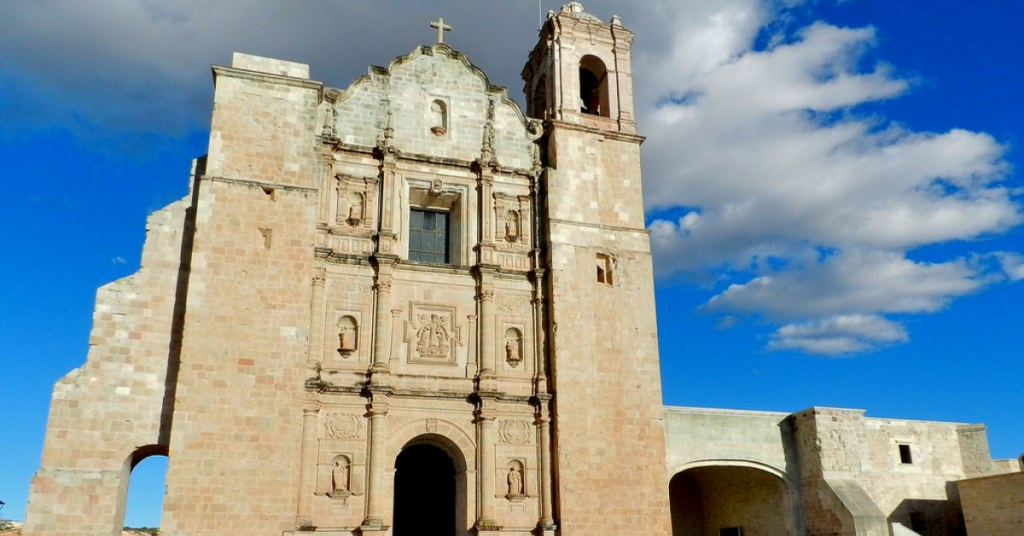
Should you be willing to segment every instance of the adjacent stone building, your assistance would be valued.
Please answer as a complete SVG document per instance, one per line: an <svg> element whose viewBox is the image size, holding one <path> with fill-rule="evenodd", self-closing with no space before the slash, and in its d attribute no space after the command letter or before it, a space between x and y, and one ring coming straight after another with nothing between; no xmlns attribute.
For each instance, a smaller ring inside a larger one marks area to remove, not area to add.
<svg viewBox="0 0 1024 536"><path fill-rule="evenodd" d="M638 136L633 116L630 52L633 36L616 18L605 24L573 2L549 17L524 68L526 113L462 54L443 44L424 46L360 77L344 90L324 87L300 64L236 53L231 67L214 67L215 95L208 154L195 163L188 196L149 217L141 270L98 291L88 361L56 384L41 467L33 480L25 530L26 535L120 534L129 473L147 455L169 456L161 532L168 535L421 534L660 535L715 536L888 534L893 522L928 536L964 533L953 480L999 472L989 457L982 427L868 419L860 411L815 408L793 415L662 407L648 231L644 227Z"/></svg>

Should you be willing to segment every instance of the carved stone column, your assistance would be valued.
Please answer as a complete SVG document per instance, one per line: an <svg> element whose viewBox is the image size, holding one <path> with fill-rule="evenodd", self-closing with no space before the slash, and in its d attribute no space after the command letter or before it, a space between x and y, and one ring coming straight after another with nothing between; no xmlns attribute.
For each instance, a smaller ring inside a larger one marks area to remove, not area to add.
<svg viewBox="0 0 1024 536"><path fill-rule="evenodd" d="M477 315L468 315L469 351L468 352L466 375L471 378L475 377L479 369L479 337L477 333Z"/></svg>
<svg viewBox="0 0 1024 536"><path fill-rule="evenodd" d="M391 335L392 331L391 318L390 295L392 281L391 272L394 262L393 258L377 256L375 260L377 271L376 281L374 287L376 294L375 335L371 372L375 374L389 372L389 364L391 345Z"/></svg>
<svg viewBox="0 0 1024 536"><path fill-rule="evenodd" d="M379 531L383 528L385 500L384 494L385 488L385 440L387 433L386 415L389 407L385 404L370 402L367 406L370 422L370 445L368 474L367 507L367 515L360 528L364 531Z"/></svg>
<svg viewBox="0 0 1024 536"><path fill-rule="evenodd" d="M389 364L394 365L398 363L399 353L396 348L401 344L400 321L401 309L392 309L391 312L392 316L391 321L392 340L389 350Z"/></svg>
<svg viewBox="0 0 1024 536"><path fill-rule="evenodd" d="M535 421L538 432L538 436L540 464L540 501L541 513L538 526L541 530L550 531L555 529L553 514L552 471L551 467L550 428L550 420L547 415L547 402L542 402Z"/></svg>
<svg viewBox="0 0 1024 536"><path fill-rule="evenodd" d="M319 409L314 407L303 408L302 429L302 438L300 458L300 476L297 511L296 528L312 526L312 501L315 491L314 487L316 474L318 417Z"/></svg>
<svg viewBox="0 0 1024 536"><path fill-rule="evenodd" d="M495 458L494 435L495 410L491 408L487 409L481 408L476 411L479 439L479 447L480 465L477 474L479 479L480 499L479 497L480 513L476 525L477 531L497 530L495 515Z"/></svg>
<svg viewBox="0 0 1024 536"><path fill-rule="evenodd" d="M547 385L547 362L545 350L545 333L544 302L542 285L543 277L543 270L536 270L530 273L534 294L532 298L535 342L534 347L534 393L540 395L548 392Z"/></svg>
<svg viewBox="0 0 1024 536"><path fill-rule="evenodd" d="M492 377L495 376L495 366L496 361L495 350L495 326L494 303L494 291L490 289L485 290L481 290L479 295L481 306L481 365L480 376Z"/></svg>
<svg viewBox="0 0 1024 536"><path fill-rule="evenodd" d="M319 377L319 372L322 367L323 350L322 345L325 322L325 283L326 279L324 270L318 270L312 281L312 286L310 310L310 322L309 337L307 347L307 376L315 379Z"/></svg>

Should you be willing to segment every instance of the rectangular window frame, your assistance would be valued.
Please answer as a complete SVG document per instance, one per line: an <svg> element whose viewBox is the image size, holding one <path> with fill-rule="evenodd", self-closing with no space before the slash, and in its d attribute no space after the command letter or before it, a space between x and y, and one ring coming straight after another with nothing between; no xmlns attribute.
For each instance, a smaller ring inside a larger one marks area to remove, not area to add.
<svg viewBox="0 0 1024 536"><path fill-rule="evenodd" d="M429 264L451 264L451 226L452 214L448 211L419 207L411 207L409 213L409 238L408 257L410 261Z"/></svg>

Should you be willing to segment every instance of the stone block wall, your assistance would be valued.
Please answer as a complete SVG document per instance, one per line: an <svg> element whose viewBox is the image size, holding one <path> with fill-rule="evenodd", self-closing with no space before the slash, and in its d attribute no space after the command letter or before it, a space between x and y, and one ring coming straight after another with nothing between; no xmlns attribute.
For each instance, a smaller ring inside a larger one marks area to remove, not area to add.
<svg viewBox="0 0 1024 536"><path fill-rule="evenodd" d="M959 491L967 532L972 536L1002 536L1016 534L1024 534L1024 473L1015 473L973 478L958 481L956 485Z"/></svg>
<svg viewBox="0 0 1024 536"><path fill-rule="evenodd" d="M58 381L54 388L40 468L32 480L24 530L25 535L87 535L120 533L130 471L144 457L154 454L166 454L174 404L174 377L178 356L183 293L187 284L192 202L191 195L149 215L140 269L135 274L101 287L97 293L87 361Z"/></svg>
<svg viewBox="0 0 1024 536"><path fill-rule="evenodd" d="M271 534L294 528L311 289L313 275L313 234L317 195L314 186L319 167L313 132L320 84L289 76L218 67L207 171L197 182L196 227L168 468L162 532L168 534ZM276 63L242 58L240 65L252 68ZM284 72L302 75L302 69L292 66Z"/></svg>

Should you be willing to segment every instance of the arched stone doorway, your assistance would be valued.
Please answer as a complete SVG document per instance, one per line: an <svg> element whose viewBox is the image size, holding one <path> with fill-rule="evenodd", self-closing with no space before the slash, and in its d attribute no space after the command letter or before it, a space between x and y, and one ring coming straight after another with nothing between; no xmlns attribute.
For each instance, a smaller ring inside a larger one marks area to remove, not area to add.
<svg viewBox="0 0 1024 536"><path fill-rule="evenodd" d="M395 459L394 494L392 536L428 535L433 536L454 536L464 534L464 527L459 526L465 511L465 486L454 460L447 450L426 438L408 444Z"/></svg>
<svg viewBox="0 0 1024 536"><path fill-rule="evenodd" d="M733 534L745 536L774 536L794 534L786 483L778 476L767 471L748 466L702 466L688 469L677 474L670 480L669 487L673 536L718 536L722 534Z"/></svg>

